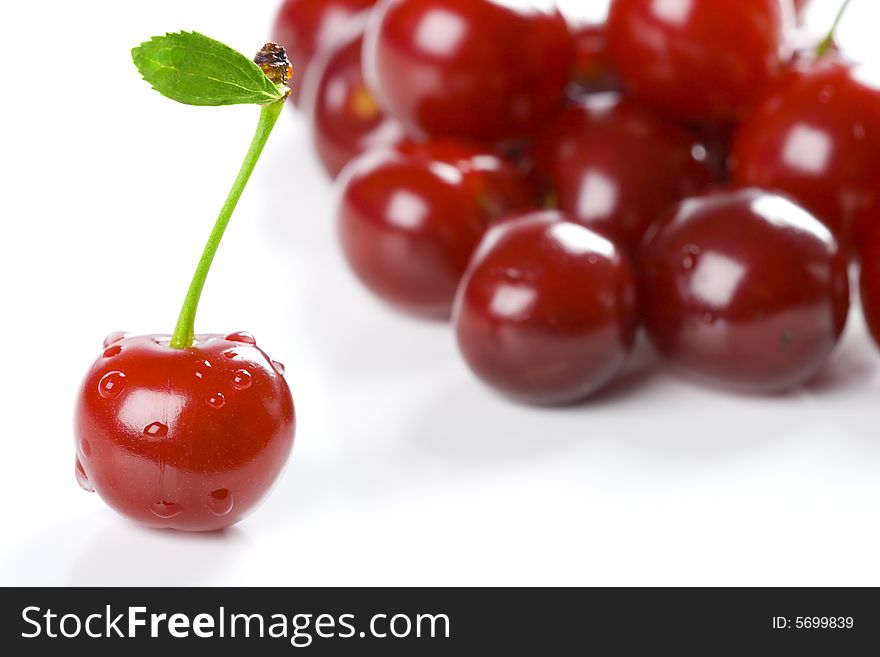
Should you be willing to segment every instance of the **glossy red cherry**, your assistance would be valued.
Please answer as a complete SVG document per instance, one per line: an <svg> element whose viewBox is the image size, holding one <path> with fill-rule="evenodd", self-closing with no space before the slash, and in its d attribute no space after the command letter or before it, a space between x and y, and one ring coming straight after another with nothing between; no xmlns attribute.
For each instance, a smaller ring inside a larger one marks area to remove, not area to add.
<svg viewBox="0 0 880 657"><path fill-rule="evenodd" d="M708 380L752 392L776 392L802 385L822 369L841 335L847 315L849 301L846 257L831 232L807 211L781 196L755 189L711 193L682 201L658 228L652 230L641 252L641 293L645 325L654 344L672 362Z"/></svg>
<svg viewBox="0 0 880 657"><path fill-rule="evenodd" d="M367 32L364 54L365 75L381 104L411 130L432 135L462 137L480 140L494 140L525 135L540 125L562 102L572 63L571 44L565 21L553 5L545 0L388 0L377 7Z"/></svg>
<svg viewBox="0 0 880 657"><path fill-rule="evenodd" d="M294 438L295 420L293 402L280 365L270 360L248 333L197 336L197 346L187 349L171 349L168 336L108 336L104 351L86 374L78 397L76 415L76 474L81 486L97 492L118 513L149 526L194 531L218 530L234 524L251 512L271 487L287 462Z"/></svg>
<svg viewBox="0 0 880 657"><path fill-rule="evenodd" d="M794 63L739 129L735 137L732 156L733 178L737 184L758 186L784 192L798 201L834 230L844 243L859 249L880 224L880 69L845 63L833 55L819 60L800 60Z"/></svg>
<svg viewBox="0 0 880 657"><path fill-rule="evenodd" d="M301 86L312 57L320 49L332 43L351 17L375 4L376 0L284 0L276 17L272 33L272 40L285 48L294 68L294 74L289 85L292 91L291 100L298 102Z"/></svg>
<svg viewBox="0 0 880 657"><path fill-rule="evenodd" d="M536 139L533 151L535 176L546 192L554 196L559 208L594 229L614 239L631 251L636 248L646 229L666 207L687 195L697 192L712 181L706 162L696 159L705 156L693 135L678 125L660 117L641 105L613 94L586 97L561 112Z"/></svg>
<svg viewBox="0 0 880 657"><path fill-rule="evenodd" d="M341 198L338 211L340 238L347 261L360 280L383 300L410 312L431 316L448 316L456 288L473 250L491 221L510 212L532 207L528 187L512 168L499 157L471 146L442 142L431 144L405 144L401 148L367 153L347 167L341 178Z"/></svg>
<svg viewBox="0 0 880 657"><path fill-rule="evenodd" d="M302 87L300 103L309 117L315 149L325 170L331 178L335 178L345 165L356 156L370 148L395 143L405 138L402 124L384 114L363 80L361 57L364 32L369 12L363 12L350 20L333 44L321 50L312 61Z"/></svg>
<svg viewBox="0 0 880 657"><path fill-rule="evenodd" d="M861 301L863 310L868 327L877 345L880 346L880 229L873 234L864 247L862 254L860 280Z"/></svg>
<svg viewBox="0 0 880 657"><path fill-rule="evenodd" d="M635 274L628 260L611 241L555 211L531 213L497 223L485 236L460 284L453 315L458 345L469 366L484 382L510 396L530 403L555 404L572 402L593 394L610 382L621 369L632 346L638 321Z"/></svg>
<svg viewBox="0 0 880 657"><path fill-rule="evenodd" d="M787 54L783 39L792 23L791 0L613 0L608 17L609 52L615 68L622 80L634 93L662 109L686 118L701 120L730 120L741 116L756 99L763 87L779 73Z"/></svg>

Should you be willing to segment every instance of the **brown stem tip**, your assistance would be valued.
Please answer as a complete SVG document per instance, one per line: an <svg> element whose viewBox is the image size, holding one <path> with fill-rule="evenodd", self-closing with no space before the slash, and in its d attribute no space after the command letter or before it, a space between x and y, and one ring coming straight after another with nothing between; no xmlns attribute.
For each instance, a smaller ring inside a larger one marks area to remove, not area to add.
<svg viewBox="0 0 880 657"><path fill-rule="evenodd" d="M286 52L285 48L275 43L270 42L265 44L255 57L254 61L274 84L287 84L293 74L293 68Z"/></svg>

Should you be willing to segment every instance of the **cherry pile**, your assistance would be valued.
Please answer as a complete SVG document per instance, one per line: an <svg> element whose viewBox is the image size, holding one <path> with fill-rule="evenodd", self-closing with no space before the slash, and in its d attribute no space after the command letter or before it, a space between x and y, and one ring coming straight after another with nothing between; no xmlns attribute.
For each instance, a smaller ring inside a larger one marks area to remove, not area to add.
<svg viewBox="0 0 880 657"><path fill-rule="evenodd" d="M462 355L476 375L497 390L523 401L546 404L571 402L593 394L612 381L624 365L641 326L668 363L700 379L747 392L774 393L802 385L822 370L844 330L850 303L849 264L861 262L861 299L872 334L880 343L880 70L849 60L826 42L796 47L797 24L807 2L790 0L611 0L606 23L564 14L549 0L285 0L272 37L288 49L299 79L297 105L308 118L317 154L329 176L337 180L339 237L346 260L362 283L385 302L414 315L451 318Z"/></svg>

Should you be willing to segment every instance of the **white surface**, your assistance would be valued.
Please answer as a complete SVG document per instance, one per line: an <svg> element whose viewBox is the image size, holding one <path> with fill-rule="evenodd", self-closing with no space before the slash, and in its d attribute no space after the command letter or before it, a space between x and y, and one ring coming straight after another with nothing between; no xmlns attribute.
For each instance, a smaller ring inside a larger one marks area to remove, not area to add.
<svg viewBox="0 0 880 657"><path fill-rule="evenodd" d="M276 4L234 0L5 3L0 11L2 67L3 229L0 285L5 331L1 385L4 492L0 584L289 585L326 584L629 584L880 585L880 475L877 398L880 391L880 357L867 340L858 309L854 309L846 339L823 379L798 394L772 399L737 397L695 387L642 365L651 358L644 350L616 388L579 408L543 411L512 405L479 385L462 364L447 326L411 320L389 311L365 293L346 271L334 240L331 192L311 154L303 121L284 115L235 217L208 282L196 328L205 331L251 330L272 356L285 362L298 411L298 435L290 468L261 510L224 535L199 536L144 530L116 516L95 496L80 491L73 476L72 409L78 382L109 331L169 332L200 250L249 140L258 115L255 108L203 109L180 106L150 91L129 63L128 48L156 33L192 27L250 53L261 45ZM841 34L879 60L873 30L880 12L871 0L856 0ZM837 2L817 0L819 18L826 23ZM34 76L57 71L55 81L34 80Z"/></svg>

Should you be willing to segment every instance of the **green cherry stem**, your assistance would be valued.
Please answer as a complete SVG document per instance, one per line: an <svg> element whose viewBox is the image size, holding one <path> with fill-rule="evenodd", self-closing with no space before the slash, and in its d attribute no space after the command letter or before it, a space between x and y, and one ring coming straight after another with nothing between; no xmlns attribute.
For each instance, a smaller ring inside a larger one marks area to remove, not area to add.
<svg viewBox="0 0 880 657"><path fill-rule="evenodd" d="M833 46L835 33L850 3L850 0L844 0L837 14L829 32L821 42L817 48L816 55L821 58L829 51L829 49Z"/></svg>
<svg viewBox="0 0 880 657"><path fill-rule="evenodd" d="M254 137L238 174L213 228L203 252L185 298L170 344L171 348L184 349L192 347L195 341L194 324L198 306L207 276L220 243L233 213L259 159L284 105L283 99L262 107L258 124Z"/></svg>

